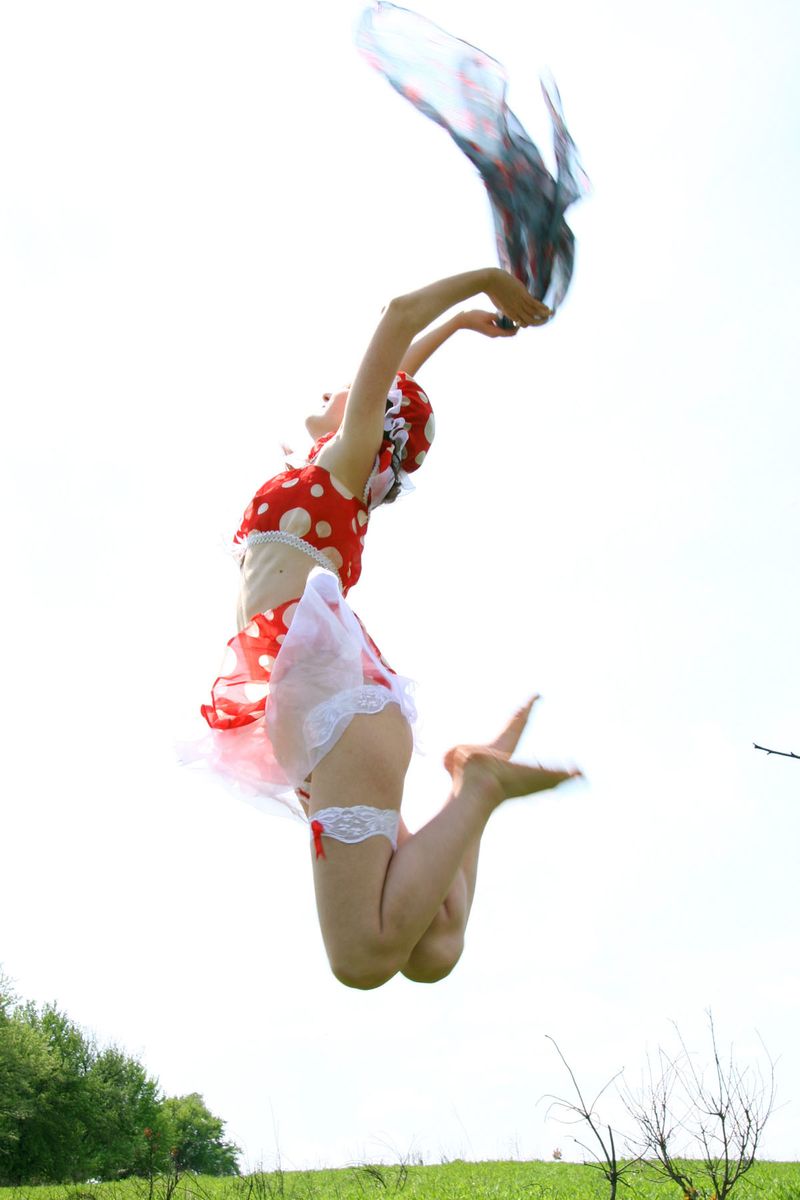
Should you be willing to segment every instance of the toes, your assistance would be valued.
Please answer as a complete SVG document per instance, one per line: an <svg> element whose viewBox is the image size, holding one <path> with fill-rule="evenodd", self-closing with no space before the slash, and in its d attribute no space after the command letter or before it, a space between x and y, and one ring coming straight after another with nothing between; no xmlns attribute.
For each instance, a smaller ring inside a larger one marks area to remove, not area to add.
<svg viewBox="0 0 800 1200"><path fill-rule="evenodd" d="M510 757L515 750L525 728L534 705L541 698L537 692L526 703L517 710L497 737L486 744L484 748L498 752L504 756ZM454 747L444 755L443 762L446 770L452 776L457 766L457 755L458 747Z"/></svg>
<svg viewBox="0 0 800 1200"><path fill-rule="evenodd" d="M513 753L521 737L531 713L533 706L540 697L536 693L530 700L517 711L497 737L489 744L492 748L509 755Z"/></svg>
<svg viewBox="0 0 800 1200"><path fill-rule="evenodd" d="M501 778L505 794L509 798L528 795L556 788L572 779L581 776L579 771L511 763L506 763L498 774Z"/></svg>

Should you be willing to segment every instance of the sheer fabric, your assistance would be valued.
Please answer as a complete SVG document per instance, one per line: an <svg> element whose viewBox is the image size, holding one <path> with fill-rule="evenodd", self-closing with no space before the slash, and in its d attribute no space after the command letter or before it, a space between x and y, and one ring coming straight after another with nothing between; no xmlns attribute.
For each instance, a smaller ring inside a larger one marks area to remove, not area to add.
<svg viewBox="0 0 800 1200"><path fill-rule="evenodd" d="M211 730L202 740L180 744L179 755L183 764L208 768L246 799L265 812L287 811L306 820L297 794L322 758L333 748L356 714L373 714L394 702L412 726L416 718L412 681L395 673L344 598L335 575L315 567L300 598L258 616L229 643L223 670L213 687L211 704L202 709Z"/></svg>
<svg viewBox="0 0 800 1200"><path fill-rule="evenodd" d="M480 50L452 36L417 13L380 1L364 11L357 28L356 43L370 64L387 78L394 88L425 115L442 126L479 171L489 197L501 266L525 283L531 293L554 309L562 302L570 284L574 262L574 235L564 219L565 210L588 191L588 181L580 166L577 151L564 120L559 93L554 83L541 85L552 124L557 173L555 179L546 168L539 151L506 103L507 78L503 67Z"/></svg>

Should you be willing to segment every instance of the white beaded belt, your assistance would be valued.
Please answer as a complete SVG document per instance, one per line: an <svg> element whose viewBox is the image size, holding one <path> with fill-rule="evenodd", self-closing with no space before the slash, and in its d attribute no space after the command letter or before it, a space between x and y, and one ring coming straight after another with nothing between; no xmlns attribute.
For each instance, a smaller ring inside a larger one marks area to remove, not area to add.
<svg viewBox="0 0 800 1200"><path fill-rule="evenodd" d="M247 535L246 544L238 543L242 557L245 548L258 544L273 542L285 544L309 556L321 566L327 570L338 576L338 572L331 561L324 553L301 538L291 533L280 531L253 531Z"/></svg>

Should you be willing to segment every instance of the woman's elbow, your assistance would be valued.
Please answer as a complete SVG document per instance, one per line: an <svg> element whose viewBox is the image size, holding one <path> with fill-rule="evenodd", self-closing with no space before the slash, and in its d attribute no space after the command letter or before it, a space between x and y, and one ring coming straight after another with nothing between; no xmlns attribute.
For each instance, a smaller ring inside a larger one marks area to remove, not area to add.
<svg viewBox="0 0 800 1200"><path fill-rule="evenodd" d="M390 323L409 332L413 336L423 327L419 324L420 314L413 295L405 294L392 298L383 310L382 319L385 323Z"/></svg>

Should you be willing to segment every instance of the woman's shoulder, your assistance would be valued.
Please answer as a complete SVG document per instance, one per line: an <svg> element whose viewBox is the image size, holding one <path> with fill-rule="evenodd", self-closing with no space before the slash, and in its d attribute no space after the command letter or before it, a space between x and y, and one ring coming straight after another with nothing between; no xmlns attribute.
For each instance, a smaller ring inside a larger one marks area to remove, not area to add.
<svg viewBox="0 0 800 1200"><path fill-rule="evenodd" d="M327 454L324 445L313 460L285 470L266 481L255 495L254 500L264 500L271 494L284 494L287 504L291 507L290 494L308 494L317 499L321 498L327 493L336 495L363 507L363 502L357 493L343 480L336 474L334 453Z"/></svg>
<svg viewBox="0 0 800 1200"><path fill-rule="evenodd" d="M323 448L317 456L304 469L312 488L316 487L323 488L328 487L339 496L353 503L356 508L367 509L362 495L358 492L357 487L351 486L355 481L344 479L338 469L340 465L339 457L336 452L336 442L331 442Z"/></svg>

